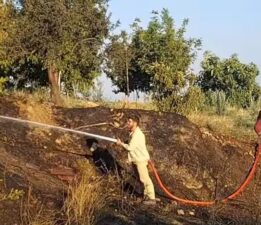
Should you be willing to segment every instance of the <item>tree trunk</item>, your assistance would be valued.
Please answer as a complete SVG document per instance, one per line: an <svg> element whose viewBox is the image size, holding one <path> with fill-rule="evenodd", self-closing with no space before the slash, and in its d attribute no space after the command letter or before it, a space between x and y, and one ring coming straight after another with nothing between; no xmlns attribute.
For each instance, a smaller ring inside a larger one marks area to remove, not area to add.
<svg viewBox="0 0 261 225"><path fill-rule="evenodd" d="M60 83L59 72L55 67L54 65L50 65L48 69L48 77L51 89L51 98L53 102L57 105L61 106L63 103L63 101L60 94Z"/></svg>

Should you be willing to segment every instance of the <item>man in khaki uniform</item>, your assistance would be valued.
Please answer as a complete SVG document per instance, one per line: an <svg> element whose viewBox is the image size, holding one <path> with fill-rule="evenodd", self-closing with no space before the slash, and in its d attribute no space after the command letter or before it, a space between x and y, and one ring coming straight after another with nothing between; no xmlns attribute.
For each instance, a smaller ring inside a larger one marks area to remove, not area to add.
<svg viewBox="0 0 261 225"><path fill-rule="evenodd" d="M141 182L143 183L144 187L144 196L146 200L143 203L147 205L153 205L156 203L155 196L154 186L150 177L149 174L147 166L150 159L150 157L147 149L146 146L145 136L139 127L139 123L140 121L138 116L134 115L133 115L128 118L127 125L130 131L130 139L131 137L129 144L127 144L123 143L120 139L117 140L117 144L123 146L128 152L128 158L129 162L131 162L136 166L139 176Z"/></svg>

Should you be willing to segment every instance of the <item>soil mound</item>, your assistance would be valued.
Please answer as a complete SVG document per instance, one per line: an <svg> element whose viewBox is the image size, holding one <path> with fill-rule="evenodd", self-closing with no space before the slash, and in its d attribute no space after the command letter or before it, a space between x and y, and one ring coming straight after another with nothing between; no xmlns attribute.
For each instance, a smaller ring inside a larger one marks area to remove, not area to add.
<svg viewBox="0 0 261 225"><path fill-rule="evenodd" d="M134 113L141 116L141 128L146 135L148 149L162 179L167 187L179 197L196 200L220 200L232 193L243 181L247 175L254 159L255 143L246 143L213 134L205 129L200 129L186 118L180 115L172 113L160 113L152 111L121 109L111 109L102 107L84 108L57 108L50 105L41 105L30 102L26 99L8 98L0 97L0 115L11 116L85 131L91 133L112 137L119 137L123 140L128 139L128 133L125 128L126 119L129 114ZM1 201L1 196L7 196L11 189L23 190L26 194L29 189L39 195L39 200L55 206L61 204L67 185L77 173L76 160L89 160L103 173L116 169L138 193L141 186L132 181L135 174L132 167L126 163L127 153L121 148L112 143L104 141L99 141L99 150L92 155L89 150L90 144L88 138L50 129L37 128L8 121L0 120L0 214L5 216L1 217L0 222L10 220L10 215L6 201ZM241 224L250 218L257 215L256 210L260 203L261 189L260 172L240 198L228 204L233 205L232 211L242 210L236 216L242 218ZM154 180L157 194L163 197L162 200L166 199ZM19 211L15 204L10 203L12 211ZM230 211L226 209L227 213L231 215ZM129 173L133 176L124 176Z"/></svg>

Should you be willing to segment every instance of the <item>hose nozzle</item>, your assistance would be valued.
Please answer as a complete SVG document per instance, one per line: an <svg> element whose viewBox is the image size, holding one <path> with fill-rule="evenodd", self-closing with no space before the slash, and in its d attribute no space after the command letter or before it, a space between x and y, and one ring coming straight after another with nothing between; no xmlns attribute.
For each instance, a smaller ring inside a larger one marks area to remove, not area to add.
<svg viewBox="0 0 261 225"><path fill-rule="evenodd" d="M93 152L98 148L98 143L97 142L93 142L90 148L90 151Z"/></svg>

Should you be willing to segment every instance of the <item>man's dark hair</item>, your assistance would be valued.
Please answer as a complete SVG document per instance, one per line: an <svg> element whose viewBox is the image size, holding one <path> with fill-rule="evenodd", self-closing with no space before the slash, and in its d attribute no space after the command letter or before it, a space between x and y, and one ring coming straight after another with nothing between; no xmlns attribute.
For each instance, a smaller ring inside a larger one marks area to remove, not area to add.
<svg viewBox="0 0 261 225"><path fill-rule="evenodd" d="M135 114L132 114L128 116L128 119L131 119L138 124L136 125L139 126L140 122L140 117L139 116Z"/></svg>

